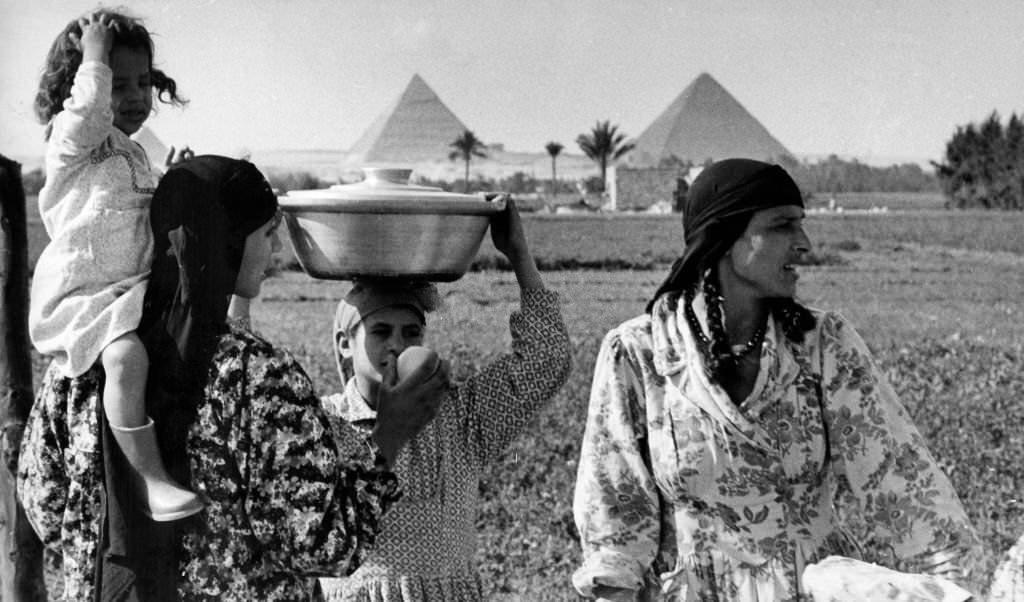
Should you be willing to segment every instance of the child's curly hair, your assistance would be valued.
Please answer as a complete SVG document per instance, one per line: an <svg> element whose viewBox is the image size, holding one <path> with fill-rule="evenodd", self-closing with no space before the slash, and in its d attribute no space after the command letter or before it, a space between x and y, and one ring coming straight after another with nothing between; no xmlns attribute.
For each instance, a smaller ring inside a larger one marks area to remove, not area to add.
<svg viewBox="0 0 1024 602"><path fill-rule="evenodd" d="M74 78L82 61L82 51L72 39L71 34L81 38L82 31L77 18L69 23L56 38L48 52L34 104L37 119L43 124L49 124L50 120L63 109L63 103L69 97ZM153 67L154 46L151 36L140 19L107 9L100 9L95 13L109 16L119 27L115 28L112 48L117 46L143 50L149 55L152 87L157 90L157 99L168 104L183 106L189 101L178 95L176 82L162 71ZM49 127L45 135L49 138Z"/></svg>

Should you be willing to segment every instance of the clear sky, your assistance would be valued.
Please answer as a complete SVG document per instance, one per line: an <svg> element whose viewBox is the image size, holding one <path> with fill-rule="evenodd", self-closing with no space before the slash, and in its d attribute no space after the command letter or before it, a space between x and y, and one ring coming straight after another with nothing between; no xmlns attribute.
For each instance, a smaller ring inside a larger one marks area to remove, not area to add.
<svg viewBox="0 0 1024 602"><path fill-rule="evenodd" d="M418 72L477 137L513 150L541 152L546 141L561 141L569 152L578 152L573 140L599 120L609 119L630 137L639 135L699 73L707 71L791 151L800 155L835 153L877 162L939 159L956 126L985 119L991 112L1024 114L1024 3L1020 0L717 0L713 1L591 0L143 0L121 2L156 34L156 60L192 102L184 111L163 105L147 124L168 144L187 144L200 152L348 148ZM63 25L98 3L78 0L0 0L0 152L17 156L41 153L42 127L33 121L31 103L46 50Z"/></svg>

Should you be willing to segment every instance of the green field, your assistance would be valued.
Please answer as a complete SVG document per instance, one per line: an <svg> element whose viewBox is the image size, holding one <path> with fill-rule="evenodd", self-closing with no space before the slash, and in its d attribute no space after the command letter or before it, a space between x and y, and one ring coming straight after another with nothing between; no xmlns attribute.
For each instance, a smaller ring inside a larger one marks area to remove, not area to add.
<svg viewBox="0 0 1024 602"><path fill-rule="evenodd" d="M864 209L882 202L886 206L902 206L907 209L880 213L852 211L841 213L810 213L806 221L809 237L823 250L847 246L853 241L865 246L913 243L952 249L1003 252L1024 255L1024 212L942 210L934 195L917 195L901 204L887 194L851 195L846 202ZM535 254L542 269L589 268L655 268L671 263L683 247L680 215L614 214L563 215L539 214L524 214L526 229L535 248ZM35 197L29 197L29 257L32 264L48 240L38 218ZM498 261L493 249L486 240L477 258L481 267L493 266ZM287 252L284 263L295 264Z"/></svg>
<svg viewBox="0 0 1024 602"><path fill-rule="evenodd" d="M801 295L809 305L841 311L851 319L877 353L890 378L956 486L988 549L983 571L990 572L998 557L1024 530L1024 369L1024 297L1024 214L919 211L882 214L811 215L806 223L821 262L801 270ZM572 600L569 577L580 556L571 515L572 489L594 358L605 331L641 311L681 246L679 216L595 217L527 216L526 227L548 285L560 293L572 341L574 369L566 386L497 464L482 485L479 557L489 600ZM507 317L516 304L517 289L511 272L481 270L442 287L446 307L431 320L428 343L453 362L456 379L477 369L508 348ZM266 284L263 297L254 307L254 322L269 338L292 349L324 393L340 387L330 356L329 327L335 303L346 288L344 283L315 281L300 273L286 271ZM488 243L480 254L479 266L498 265Z"/></svg>

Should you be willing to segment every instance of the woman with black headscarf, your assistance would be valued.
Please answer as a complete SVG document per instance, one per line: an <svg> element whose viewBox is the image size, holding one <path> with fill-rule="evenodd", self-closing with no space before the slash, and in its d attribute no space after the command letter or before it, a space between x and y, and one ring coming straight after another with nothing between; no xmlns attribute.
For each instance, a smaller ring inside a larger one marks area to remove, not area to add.
<svg viewBox="0 0 1024 602"><path fill-rule="evenodd" d="M351 428L332 431L307 375L288 352L276 348L245 324L227 319L230 296L256 297L273 253L279 249L277 199L260 172L250 163L218 156L201 156L175 165L163 176L153 198L151 215L155 252L139 333L151 357L146 409L157 424L160 453L173 476L203 496L207 508L186 524L156 523L145 516L123 478L131 469L118 454L102 412L102 366L70 380L52 368L46 373L26 428L19 466L19 495L29 517L44 543L62 553L65 600L259 600L263 602L307 600L311 576L354 571L378 532L380 517L399 494L394 474L388 468L398 449L432 417L443 389L443 377L413 388L403 382L384 386L378 403L385 412L384 423L368 440Z"/></svg>
<svg viewBox="0 0 1024 602"><path fill-rule="evenodd" d="M804 567L832 555L864 558L903 570L964 578L957 563L976 545L976 536L956 494L857 333L839 314L808 309L795 300L799 265L811 248L803 227L803 199L797 186L781 167L747 159L728 159L708 166L692 184L683 215L686 248L644 313L607 333L597 359L575 493L574 511L583 549L583 563L573 576L574 587L584 596L620 600L796 600L807 595L800 582Z"/></svg>

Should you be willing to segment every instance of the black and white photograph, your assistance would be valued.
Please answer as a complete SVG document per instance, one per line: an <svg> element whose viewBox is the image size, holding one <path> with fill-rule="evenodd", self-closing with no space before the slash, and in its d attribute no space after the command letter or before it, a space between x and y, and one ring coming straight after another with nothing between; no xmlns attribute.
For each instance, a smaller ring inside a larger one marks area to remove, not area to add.
<svg viewBox="0 0 1024 602"><path fill-rule="evenodd" d="M1024 3L1017 1L649 0L0 0L0 600L11 602L500 602L567 601L640 602L1024 602Z"/></svg>

